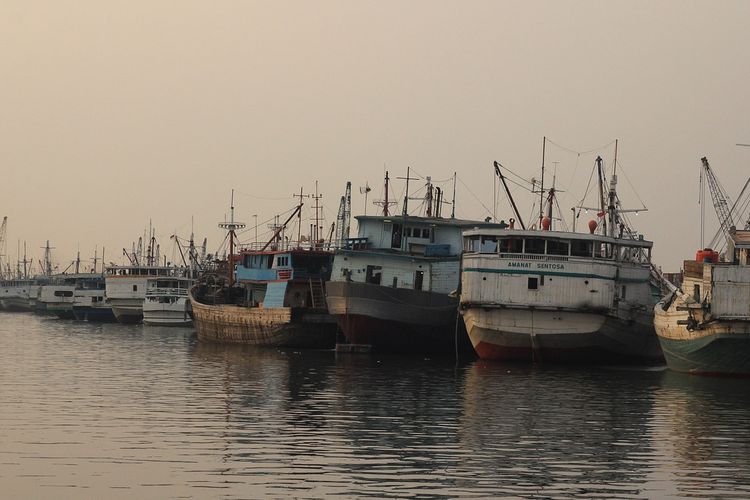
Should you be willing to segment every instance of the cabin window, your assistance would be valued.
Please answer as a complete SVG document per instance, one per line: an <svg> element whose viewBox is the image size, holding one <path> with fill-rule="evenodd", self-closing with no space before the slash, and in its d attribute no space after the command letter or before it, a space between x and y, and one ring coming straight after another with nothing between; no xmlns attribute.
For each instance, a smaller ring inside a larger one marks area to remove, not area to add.
<svg viewBox="0 0 750 500"><path fill-rule="evenodd" d="M528 280L528 289L531 290L537 290L539 285L539 281L537 277L529 277Z"/></svg>
<svg viewBox="0 0 750 500"><path fill-rule="evenodd" d="M365 282L371 284L380 285L381 281L382 273L382 266L378 266L368 265L366 269L366 277Z"/></svg>
<svg viewBox="0 0 750 500"><path fill-rule="evenodd" d="M423 288L424 271L419 270L415 272L414 283L414 289L417 290L422 290Z"/></svg>
<svg viewBox="0 0 750 500"><path fill-rule="evenodd" d="M480 247L480 236L472 236L465 238L464 243L464 250L467 252L478 252Z"/></svg>
<svg viewBox="0 0 750 500"><path fill-rule="evenodd" d="M622 287L621 297L622 299L626 299L626 287L624 284Z"/></svg>
<svg viewBox="0 0 750 500"><path fill-rule="evenodd" d="M407 237L411 237L412 235L412 228L408 227L404 229L404 236Z"/></svg>
<svg viewBox="0 0 750 500"><path fill-rule="evenodd" d="M570 255L578 257L592 257L593 251L593 244L591 241L581 240L572 240L570 247Z"/></svg>
<svg viewBox="0 0 750 500"><path fill-rule="evenodd" d="M612 245L604 242L596 242L595 249L594 257L597 258L607 259L612 257Z"/></svg>
<svg viewBox="0 0 750 500"><path fill-rule="evenodd" d="M481 242L480 253L497 253L498 247L497 238L493 236L481 236Z"/></svg>
<svg viewBox="0 0 750 500"><path fill-rule="evenodd" d="M396 248L400 249L402 240L402 224L393 224L392 235L391 248Z"/></svg>
<svg viewBox="0 0 750 500"><path fill-rule="evenodd" d="M547 240L547 254L550 255L569 256L569 251L570 243L566 241L554 240Z"/></svg>
<svg viewBox="0 0 750 500"><path fill-rule="evenodd" d="M398 282L398 278L395 276L394 275L392 282L392 286L393 288L397 288Z"/></svg>
<svg viewBox="0 0 750 500"><path fill-rule="evenodd" d="M429 239L430 237L430 229L428 228L423 228L422 231L422 238Z"/></svg>
<svg viewBox="0 0 750 500"><path fill-rule="evenodd" d="M523 253L523 240L519 238L504 238L499 241L500 253L514 253L519 254Z"/></svg>
<svg viewBox="0 0 750 500"><path fill-rule="evenodd" d="M137 290L138 292L138 287L137 285L133 285L132 287L132 291L136 292Z"/></svg>
<svg viewBox="0 0 750 500"><path fill-rule="evenodd" d="M545 254L545 240L540 238L531 238L525 240L525 248L524 253L531 254Z"/></svg>
<svg viewBox="0 0 750 500"><path fill-rule="evenodd" d="M695 301L700 303L701 301L701 294L700 285L698 284L694 284L694 288L693 292Z"/></svg>

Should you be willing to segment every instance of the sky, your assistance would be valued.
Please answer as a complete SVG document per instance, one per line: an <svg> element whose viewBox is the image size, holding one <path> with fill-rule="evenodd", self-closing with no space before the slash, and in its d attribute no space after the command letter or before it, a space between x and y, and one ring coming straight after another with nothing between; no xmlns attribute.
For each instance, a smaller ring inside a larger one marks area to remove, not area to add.
<svg viewBox="0 0 750 500"><path fill-rule="evenodd" d="M452 175L457 172L456 215L463 218L512 217L505 195L496 195L493 160L525 179L540 178L543 137L548 186L553 172L561 209L570 226L571 210L583 198L597 153L611 169L617 138L620 197L627 208L649 208L630 219L654 246L654 262L666 271L675 271L700 247L699 159L706 155L729 195L735 198L750 173L750 144L750 2L742 1L292 1L105 1L49 2L5 0L0 6L0 215L8 216L7 257L15 261L19 241L36 260L48 239L61 271L79 250L85 260L105 246L107 261L122 262L122 250L153 224L164 254L174 256L170 235L208 237L208 252L216 251L224 236L217 224L228 216L232 189L237 218L250 226L241 238L253 242L256 221L261 240L272 217L292 210L298 190L321 193L326 228L334 221L347 180L353 183L353 216L378 211L371 201L382 198L384 170L394 179L391 197L402 198L407 167L412 169L411 191L418 196L428 175L452 197ZM533 213L533 197L514 183L512 192L524 215ZM707 235L716 229L714 210L706 207ZM366 207L359 187L372 186Z"/></svg>

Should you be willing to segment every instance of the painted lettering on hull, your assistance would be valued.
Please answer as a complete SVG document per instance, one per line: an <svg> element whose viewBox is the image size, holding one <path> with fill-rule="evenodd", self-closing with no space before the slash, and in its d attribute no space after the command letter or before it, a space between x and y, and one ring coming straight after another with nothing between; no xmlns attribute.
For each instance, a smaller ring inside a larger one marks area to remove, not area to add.
<svg viewBox="0 0 750 500"><path fill-rule="evenodd" d="M507 266L513 268L539 269L550 270L564 270L565 268L564 264L556 263L542 263L520 262L512 262L508 262Z"/></svg>

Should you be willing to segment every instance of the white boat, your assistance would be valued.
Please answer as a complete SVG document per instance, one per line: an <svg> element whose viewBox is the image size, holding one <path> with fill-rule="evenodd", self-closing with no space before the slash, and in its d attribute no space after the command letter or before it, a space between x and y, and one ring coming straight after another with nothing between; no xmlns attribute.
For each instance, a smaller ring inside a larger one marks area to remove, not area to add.
<svg viewBox="0 0 750 500"><path fill-rule="evenodd" d="M105 279L101 274L97 274L94 279L84 281L74 290L73 312L74 318L81 321L98 322L115 322L116 319L112 311L112 306L106 301L105 292Z"/></svg>
<svg viewBox="0 0 750 500"><path fill-rule="evenodd" d="M34 311L36 302L41 285L38 279L18 279L4 280L0 282L0 305L3 310L11 312L29 312Z"/></svg>
<svg viewBox="0 0 750 500"><path fill-rule="evenodd" d="M660 292L652 287L651 243L625 226L616 192L617 176L612 174L607 202L601 185L603 209L599 212L600 222L589 222L590 234L551 230L551 209L540 221L542 230L494 229L465 230L460 307L470 340L480 358L533 361L546 360L607 361L654 361L663 359L653 325L653 308ZM601 158L597 158L597 165L603 180Z"/></svg>
<svg viewBox="0 0 750 500"><path fill-rule="evenodd" d="M195 281L189 278L175 277L148 279L143 309L143 321L145 325L164 326L189 326L193 323L189 312L189 306L188 293Z"/></svg>
<svg viewBox="0 0 750 500"><path fill-rule="evenodd" d="M154 279L158 277L173 277L177 275L179 269L173 266L143 266L134 265L130 266L113 266L106 269L105 281L106 301L112 307L112 311L118 322L123 323L140 323L143 319L143 304L149 279Z"/></svg>
<svg viewBox="0 0 750 500"><path fill-rule="evenodd" d="M47 314L53 314L62 319L74 319L74 314L73 309L75 302L75 293L78 288L91 288L89 282L101 281L101 274L95 273L76 273L74 274L64 274L53 276L50 283L42 286L40 291L39 300L42 304L44 309Z"/></svg>

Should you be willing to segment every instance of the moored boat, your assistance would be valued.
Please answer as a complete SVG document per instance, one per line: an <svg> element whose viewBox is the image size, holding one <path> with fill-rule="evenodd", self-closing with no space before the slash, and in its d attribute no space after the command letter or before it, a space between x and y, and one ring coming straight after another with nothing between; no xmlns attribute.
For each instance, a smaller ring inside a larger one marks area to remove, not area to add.
<svg viewBox="0 0 750 500"><path fill-rule="evenodd" d="M358 216L358 238L348 238L335 254L331 279L326 285L326 294L329 310L335 318L348 343L366 346L376 351L434 353L454 353L457 348L471 352L463 325L457 322L459 274L462 230L475 227L502 227L485 221L443 218L441 212L442 192L433 185L428 176L423 206L428 207L424 216L408 215L408 204L400 215L390 215L385 202L383 214L375 216ZM389 180L386 176L386 193Z"/></svg>
<svg viewBox="0 0 750 500"><path fill-rule="evenodd" d="M728 244L722 260L719 252L706 248L697 252L695 259L685 261L683 267L683 279L681 287L663 299L655 308L655 327L668 367L672 370L694 374L750 376L750 222L742 229L735 229L732 212L728 208L727 197L711 170L707 160L703 158L703 172L712 190L712 198L717 205L722 231Z"/></svg>
<svg viewBox="0 0 750 500"><path fill-rule="evenodd" d="M199 340L217 342L241 343L261 346L282 347L329 348L335 344L336 324L326 308L324 282L330 277L332 252L318 249L314 243L309 249L287 248L279 233L301 209L301 203L285 223L279 227L269 242L258 250L244 250L238 256L234 255L235 231L245 225L234 221L234 209L232 205L230 221L219 225L229 232L229 253L226 269L220 273L206 273L190 291L190 303L194 324Z"/></svg>
<svg viewBox="0 0 750 500"><path fill-rule="evenodd" d="M143 305L149 279L172 277L179 274L179 270L172 266L162 266L148 265L144 266L133 265L129 266L112 266L107 268L105 277L106 301L111 307L113 313L118 322L128 324L142 323L143 318Z"/></svg>
<svg viewBox="0 0 750 500"><path fill-rule="evenodd" d="M189 304L188 293L195 280L190 278L174 277L150 279L147 284L147 288L143 305L143 321L145 325L160 326L189 326L193 323L189 312Z"/></svg>
<svg viewBox="0 0 750 500"><path fill-rule="evenodd" d="M552 230L552 207L554 203L554 188L549 191L545 211L540 210L539 224L536 229L471 230L464 232L464 253L462 263L461 311L471 342L480 358L526 361L631 362L660 362L663 358L653 326L653 307L659 297L653 285L654 271L651 264L651 244L628 226L616 192L617 175L612 174L608 194L604 189L604 175L601 158L597 158L596 167L599 172L601 199L599 219L588 222L590 234Z"/></svg>

